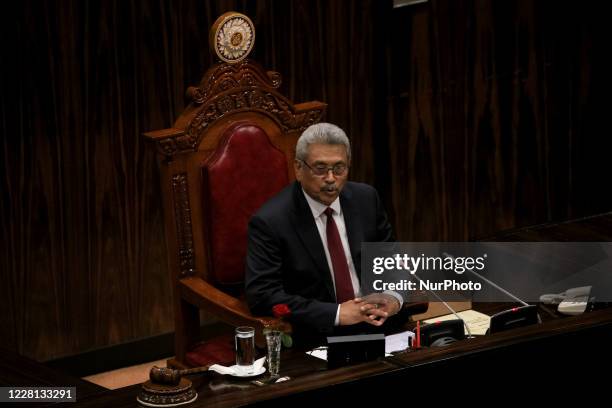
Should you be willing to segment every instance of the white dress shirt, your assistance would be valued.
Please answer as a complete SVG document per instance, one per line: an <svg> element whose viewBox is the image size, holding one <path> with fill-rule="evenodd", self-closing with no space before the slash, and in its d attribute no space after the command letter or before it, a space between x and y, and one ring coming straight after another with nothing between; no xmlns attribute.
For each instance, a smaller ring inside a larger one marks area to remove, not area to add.
<svg viewBox="0 0 612 408"><path fill-rule="evenodd" d="M351 281L355 298L361 295L359 282L351 254L342 209L340 204L339 197L328 206L317 201L312 198L303 190L302 190L313 215L324 249L328 266L330 271L335 293L335 277L327 243L327 236L326 232L327 218L325 211L329 206L333 211L333 217L338 229L348 266ZM339 326L339 321L340 305L338 305L335 321L335 325Z"/></svg>

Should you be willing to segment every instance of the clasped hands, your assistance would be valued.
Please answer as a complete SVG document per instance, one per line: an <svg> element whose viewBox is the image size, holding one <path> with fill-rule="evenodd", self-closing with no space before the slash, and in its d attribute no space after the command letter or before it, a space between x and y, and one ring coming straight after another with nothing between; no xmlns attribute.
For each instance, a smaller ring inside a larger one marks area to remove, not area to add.
<svg viewBox="0 0 612 408"><path fill-rule="evenodd" d="M389 317L399 312L400 304L398 300L392 295L384 293L376 293L359 298L347 301L341 304L340 309L340 316L339 321L340 325L351 325L364 322L377 326L381 326Z"/></svg>

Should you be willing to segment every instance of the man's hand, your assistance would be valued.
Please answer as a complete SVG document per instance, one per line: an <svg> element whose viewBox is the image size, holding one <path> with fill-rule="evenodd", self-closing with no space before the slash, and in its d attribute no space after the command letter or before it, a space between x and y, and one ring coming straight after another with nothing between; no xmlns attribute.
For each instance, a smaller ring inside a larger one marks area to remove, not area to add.
<svg viewBox="0 0 612 408"><path fill-rule="evenodd" d="M400 309L400 304L397 298L392 295L385 293L373 293L360 299L364 302L360 307L362 312L368 315L370 319L377 319L378 315L373 312L382 310L387 313L387 316L391 316L397 314Z"/></svg>
<svg viewBox="0 0 612 408"><path fill-rule="evenodd" d="M340 305L339 325L343 326L356 324L361 322L365 322L377 326L381 326L390 314L385 308L389 310L388 306L392 302L387 299L383 308L381 303L377 308L376 303L367 303L365 299L360 298L356 298L345 302ZM394 296L387 295L392 298ZM397 304L398 302L394 299Z"/></svg>

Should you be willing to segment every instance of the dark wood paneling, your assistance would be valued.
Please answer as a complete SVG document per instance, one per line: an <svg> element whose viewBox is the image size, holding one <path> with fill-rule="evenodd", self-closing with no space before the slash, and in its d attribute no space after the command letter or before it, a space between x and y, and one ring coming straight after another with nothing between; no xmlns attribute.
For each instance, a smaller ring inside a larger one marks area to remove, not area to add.
<svg viewBox="0 0 612 408"><path fill-rule="evenodd" d="M398 235L402 240L464 240L488 235L507 228L604 212L612 208L612 191L601 188L600 180L612 175L612 167L606 156L612 147L604 111L611 83L604 41L611 32L601 5L591 1L575 4L546 1L432 0L426 4L394 10L389 32L391 54L389 99L390 159L391 195Z"/></svg>
<svg viewBox="0 0 612 408"><path fill-rule="evenodd" d="M327 0L259 1L53 1L31 0L9 3L0 14L0 159L0 252L1 344L35 359L46 359L171 331L173 326L160 203L158 169L140 134L144 131L169 127L184 107L184 93L213 62L208 50L208 28L216 17L231 8L251 15L258 30L253 58L284 76L283 92L295 101L320 100L329 104L327 119L344 127L355 145L351 178L376 184L390 211L399 237L405 240L458 240L489 235L501 229L604 212L612 207L612 190L603 187L611 172L606 112L610 81L606 52L610 29L599 1L562 4L556 1L433 0L417 6L391 10L389 1Z"/></svg>

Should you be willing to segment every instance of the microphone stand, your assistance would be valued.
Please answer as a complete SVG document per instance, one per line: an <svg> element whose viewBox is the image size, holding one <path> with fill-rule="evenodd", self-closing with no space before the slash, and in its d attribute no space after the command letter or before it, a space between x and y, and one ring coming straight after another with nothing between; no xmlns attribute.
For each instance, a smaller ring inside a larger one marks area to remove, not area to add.
<svg viewBox="0 0 612 408"><path fill-rule="evenodd" d="M451 311L451 312L455 317L463 322L464 326L467 331L468 335L468 339L473 338L474 338L469 327L465 321L465 320L461 318L453 308L437 294L433 291L429 289L425 289L430 293L433 294L436 299L442 303L443 303L446 308ZM416 273L412 273L412 275L422 282L422 280Z"/></svg>
<svg viewBox="0 0 612 408"><path fill-rule="evenodd" d="M520 303L524 306L531 306L525 302L521 299L514 295L495 283L476 272L472 269L467 267L464 269L487 283L508 296L516 301ZM441 253L447 257L454 260L455 258L454 256L446 252ZM541 323L541 318L538 312L537 316L538 322Z"/></svg>

